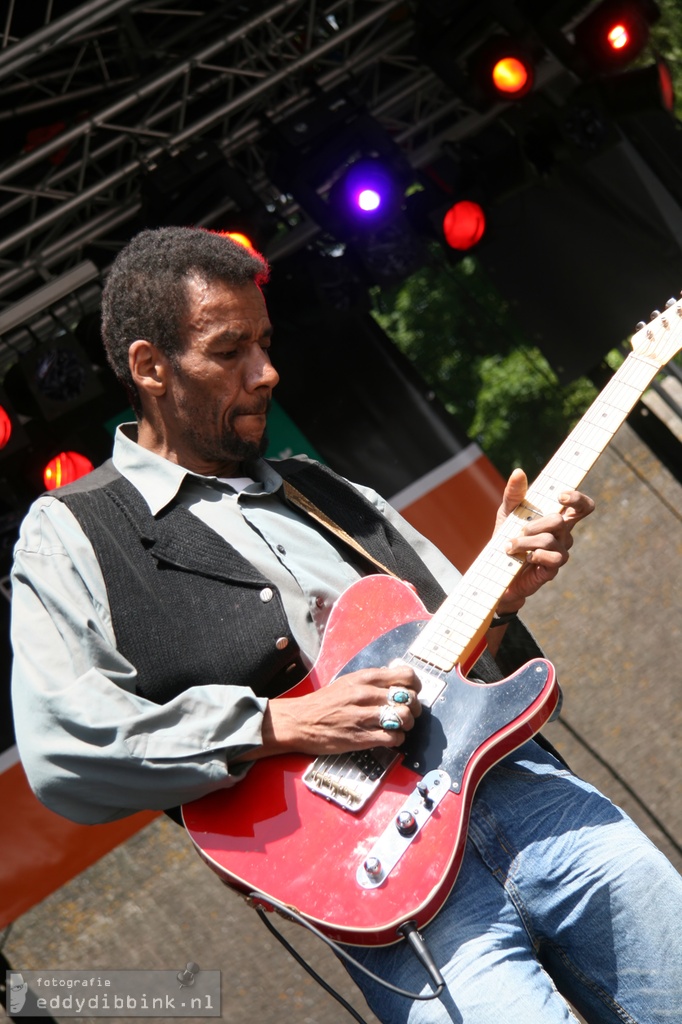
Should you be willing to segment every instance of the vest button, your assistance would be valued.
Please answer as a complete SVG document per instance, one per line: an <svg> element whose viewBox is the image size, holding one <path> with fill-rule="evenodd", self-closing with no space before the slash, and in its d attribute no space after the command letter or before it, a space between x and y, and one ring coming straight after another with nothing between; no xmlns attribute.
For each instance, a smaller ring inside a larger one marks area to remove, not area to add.
<svg viewBox="0 0 682 1024"><path fill-rule="evenodd" d="M277 547L277 551L282 555L286 554L286 550L284 546L278 543Z"/></svg>
<svg viewBox="0 0 682 1024"><path fill-rule="evenodd" d="M280 637L275 641L275 645L278 650L285 650L289 643L289 639L286 637Z"/></svg>
<svg viewBox="0 0 682 1024"><path fill-rule="evenodd" d="M260 593L260 598L262 602L266 603L272 600L274 593L272 589L266 586Z"/></svg>

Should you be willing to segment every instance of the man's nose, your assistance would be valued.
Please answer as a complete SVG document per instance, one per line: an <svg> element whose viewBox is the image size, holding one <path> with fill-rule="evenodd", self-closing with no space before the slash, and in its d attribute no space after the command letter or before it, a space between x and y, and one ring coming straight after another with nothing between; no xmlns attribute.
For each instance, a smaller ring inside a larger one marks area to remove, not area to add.
<svg viewBox="0 0 682 1024"><path fill-rule="evenodd" d="M252 389L256 389L260 387L267 387L271 389L275 387L279 380L279 375L273 365L268 354L262 350L259 350L259 354L252 361L249 370L249 384Z"/></svg>

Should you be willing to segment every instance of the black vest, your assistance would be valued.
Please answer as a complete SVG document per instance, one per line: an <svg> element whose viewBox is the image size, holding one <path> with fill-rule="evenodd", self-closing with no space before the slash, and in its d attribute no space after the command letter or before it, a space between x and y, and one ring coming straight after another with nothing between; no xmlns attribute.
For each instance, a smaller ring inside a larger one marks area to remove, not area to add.
<svg viewBox="0 0 682 1024"><path fill-rule="evenodd" d="M53 493L72 510L93 546L105 580L118 650L138 669L138 693L154 702L163 703L198 683L249 685L259 696L271 697L287 690L305 674L277 587L230 545L189 511L172 503L154 517L137 489L108 462L80 481ZM360 492L323 466L291 460L275 463L278 472L392 572L414 584L428 610L434 612L446 595L410 545ZM489 680L502 677L489 654L476 667L476 676ZM513 657L513 667L538 652L524 644L523 657ZM368 560L366 571L378 571ZM353 562L359 558L349 549Z"/></svg>

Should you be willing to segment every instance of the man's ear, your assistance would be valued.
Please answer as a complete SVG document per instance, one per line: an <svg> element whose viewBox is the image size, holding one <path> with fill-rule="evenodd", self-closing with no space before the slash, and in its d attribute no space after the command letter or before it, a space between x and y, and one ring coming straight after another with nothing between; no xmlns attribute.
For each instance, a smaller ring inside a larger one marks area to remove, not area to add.
<svg viewBox="0 0 682 1024"><path fill-rule="evenodd" d="M165 393L167 385L168 359L154 344L145 340L136 340L129 346L129 368L134 382L140 394L157 398Z"/></svg>

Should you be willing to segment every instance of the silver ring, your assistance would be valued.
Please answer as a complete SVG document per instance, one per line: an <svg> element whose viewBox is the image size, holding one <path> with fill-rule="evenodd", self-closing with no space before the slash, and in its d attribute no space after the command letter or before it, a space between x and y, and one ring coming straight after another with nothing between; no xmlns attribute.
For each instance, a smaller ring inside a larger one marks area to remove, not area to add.
<svg viewBox="0 0 682 1024"><path fill-rule="evenodd" d="M389 690L389 701L399 705L407 705L410 703L412 696L410 692L404 688L398 687L391 687Z"/></svg>
<svg viewBox="0 0 682 1024"><path fill-rule="evenodd" d="M380 727L387 731L395 731L402 728L402 722L395 710L392 707L388 706L382 708L380 715Z"/></svg>

